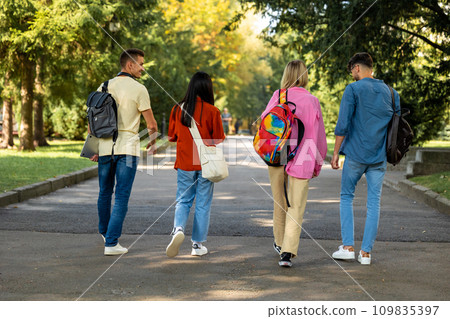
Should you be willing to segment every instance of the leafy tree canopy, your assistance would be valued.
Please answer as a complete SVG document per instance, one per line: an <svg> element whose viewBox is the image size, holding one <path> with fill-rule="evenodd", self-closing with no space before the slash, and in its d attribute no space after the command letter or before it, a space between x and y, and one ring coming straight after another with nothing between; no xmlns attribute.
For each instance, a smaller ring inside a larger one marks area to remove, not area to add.
<svg viewBox="0 0 450 319"><path fill-rule="evenodd" d="M450 45L448 34L450 26L448 1L416 0L383 1L363 0L333 1L321 0L317 1L301 0L285 1L269 0L243 1L247 7L259 11L271 18L272 23L265 33L265 38L275 46L294 52L305 59L315 71L315 82L311 88L319 90L318 85L327 85L329 91L341 94L342 82L347 83L351 81L346 72L347 61L356 52L369 52L374 59L374 75L395 87L402 96L402 106L411 109L412 113L407 120L413 125L416 136L416 142L420 143L435 137L449 119L449 77L450 63L449 59Z"/></svg>

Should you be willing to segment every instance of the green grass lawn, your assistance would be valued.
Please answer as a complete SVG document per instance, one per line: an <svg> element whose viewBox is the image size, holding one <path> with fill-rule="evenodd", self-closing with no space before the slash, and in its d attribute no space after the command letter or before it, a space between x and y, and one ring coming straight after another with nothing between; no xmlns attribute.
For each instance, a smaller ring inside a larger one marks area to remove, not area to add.
<svg viewBox="0 0 450 319"><path fill-rule="evenodd" d="M84 141L67 141L55 140L48 143L52 146L46 147L38 147L36 152L19 152L16 150L0 150L0 191L3 192L19 187L38 182L60 175L76 171L86 167L97 165L96 163L92 162L85 158L80 158L80 154Z"/></svg>
<svg viewBox="0 0 450 319"><path fill-rule="evenodd" d="M419 176L409 179L414 182L430 189L438 193L442 196L450 200L450 171L445 171L447 172L443 172L425 176Z"/></svg>
<svg viewBox="0 0 450 319"><path fill-rule="evenodd" d="M423 146L423 147L428 148L450 148L450 141L427 141Z"/></svg>

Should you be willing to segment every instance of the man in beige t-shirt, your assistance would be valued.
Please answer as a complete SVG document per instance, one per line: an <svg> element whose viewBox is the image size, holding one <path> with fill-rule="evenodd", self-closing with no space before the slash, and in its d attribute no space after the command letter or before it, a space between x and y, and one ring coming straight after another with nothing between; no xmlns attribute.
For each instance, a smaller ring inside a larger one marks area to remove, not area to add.
<svg viewBox="0 0 450 319"><path fill-rule="evenodd" d="M152 111L148 92L144 85L140 84L136 79L141 77L144 61L144 51L137 49L128 49L122 53L120 58L121 72L108 82L108 92L113 96L117 105L118 135L114 149L114 156L111 156L113 145L112 137L99 139L99 154L92 157L91 161L98 161L99 188L100 187L98 201L99 231L105 241L105 255L120 255L129 251L119 244L118 240L121 235L123 222L128 209L128 203L138 164L140 152L139 126L141 113L144 117L150 138L147 148L150 154L156 152L155 139L157 131L157 124ZM114 206L111 212L111 201L115 186L115 199Z"/></svg>

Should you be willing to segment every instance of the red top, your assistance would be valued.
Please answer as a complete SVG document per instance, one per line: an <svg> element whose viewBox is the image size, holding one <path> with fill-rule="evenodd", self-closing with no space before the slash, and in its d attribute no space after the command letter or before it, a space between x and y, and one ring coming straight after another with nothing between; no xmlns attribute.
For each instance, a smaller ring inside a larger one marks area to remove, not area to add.
<svg viewBox="0 0 450 319"><path fill-rule="evenodd" d="M197 147L194 142L192 136L188 127L184 126L181 122L181 108L177 105L175 105L172 110L170 117L169 127L168 131L169 141L173 142L177 141L177 146L176 159L174 168L188 171L201 170L201 167ZM199 131L204 143L209 146L218 144L224 140L225 136L222 124L220 111L214 106L204 101L203 102L198 96L193 118L196 122Z"/></svg>

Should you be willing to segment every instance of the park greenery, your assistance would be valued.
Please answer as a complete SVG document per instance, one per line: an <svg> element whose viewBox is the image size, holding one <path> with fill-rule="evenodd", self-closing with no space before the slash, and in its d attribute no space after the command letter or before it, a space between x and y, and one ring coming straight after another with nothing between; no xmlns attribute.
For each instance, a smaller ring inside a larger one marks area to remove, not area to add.
<svg viewBox="0 0 450 319"><path fill-rule="evenodd" d="M1 170L4 174L8 174L8 178L0 178L0 193L9 191L16 188L35 183L44 181L50 178L65 174L88 167L97 165L95 163L87 160L79 156L83 145L83 141L73 141L67 140L55 139L48 142L48 146L42 147L38 146L34 152L18 152L13 149L0 151L0 156ZM427 187L449 198L448 182L449 171L444 173L418 177L412 180L417 183ZM430 141L424 144L424 147L442 148L446 148L450 147L450 141ZM173 143L167 143L167 141L162 140L158 142L158 152L166 152L167 147L175 147ZM334 146L334 139L327 139L329 155ZM144 153L146 144L141 143L141 149ZM15 143L18 143L17 137Z"/></svg>
<svg viewBox="0 0 450 319"><path fill-rule="evenodd" d="M421 185L430 189L444 197L450 200L450 191L449 187L450 183L450 171L445 171L447 172L442 172L430 175L424 176L419 176L411 178L413 182Z"/></svg>
<svg viewBox="0 0 450 319"><path fill-rule="evenodd" d="M308 89L320 99L327 131L332 137L343 89L353 80L346 72L347 61L355 52L368 51L375 59L375 76L392 85L401 94L402 106L411 110L408 120L414 128L416 146L436 137L450 121L449 102L449 1L416 0L382 1L352 0L345 1L205 0L170 0L164 1L150 0L3 0L0 4L0 98L3 105L2 148L13 146L13 122L19 123L19 150L35 150L35 146L47 146L48 138L59 137L75 140L83 140L87 130L85 103L88 94L119 71L118 58L123 48L138 47L146 52L146 73L140 81L149 89L153 110L161 131L163 122L167 120L173 105L183 97L190 77L199 69L209 73L213 76L216 104L221 109L227 106L235 119L240 118L249 126L258 118L274 91L278 88L284 67L290 59L304 59L309 67L310 83ZM271 23L262 32L258 26L262 15Z"/></svg>
<svg viewBox="0 0 450 319"><path fill-rule="evenodd" d="M324 0L301 0L293 1L259 0L243 1L253 10L264 13L272 22L265 34L266 40L287 52L295 52L296 56L304 58L310 66L314 77L311 89L321 100L328 129L336 120L337 106L345 86L351 80L346 71L346 62L356 52L370 52L374 59L374 76L393 86L400 94L402 107L410 109L411 115L407 118L414 130L416 144L420 144L437 136L449 122L450 84L449 72L450 68L450 40L448 36L450 27L449 8L449 1L423 0L377 1L371 0L328 1Z"/></svg>
<svg viewBox="0 0 450 319"><path fill-rule="evenodd" d="M15 188L39 182L91 166L96 165L95 163L79 157L83 145L83 141L69 141L55 140L49 142L49 145L45 147L36 147L36 152L23 152L18 155L16 150L2 150L0 153L2 176L8 175L8 178L0 178L0 193L6 192Z"/></svg>

